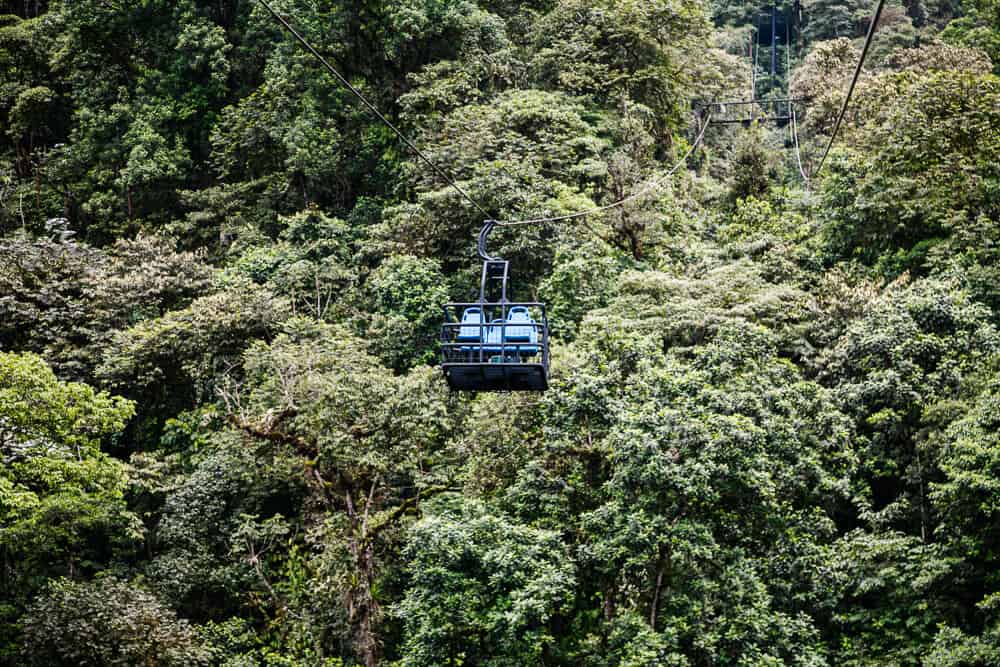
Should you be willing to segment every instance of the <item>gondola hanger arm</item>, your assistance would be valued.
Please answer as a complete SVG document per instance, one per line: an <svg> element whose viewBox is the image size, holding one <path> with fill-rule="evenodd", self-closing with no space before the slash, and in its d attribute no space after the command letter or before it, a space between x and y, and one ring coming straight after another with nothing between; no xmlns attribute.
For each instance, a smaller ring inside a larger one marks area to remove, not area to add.
<svg viewBox="0 0 1000 667"><path fill-rule="evenodd" d="M488 262L502 261L502 258L490 256L486 248L489 233L497 226L497 221L490 219L486 219L479 234L477 248L479 256L483 261Z"/></svg>

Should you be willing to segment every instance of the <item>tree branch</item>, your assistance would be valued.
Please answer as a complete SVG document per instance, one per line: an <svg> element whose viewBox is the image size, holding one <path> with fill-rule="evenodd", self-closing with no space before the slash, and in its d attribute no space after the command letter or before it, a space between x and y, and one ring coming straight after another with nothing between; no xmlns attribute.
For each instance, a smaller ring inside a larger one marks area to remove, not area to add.
<svg viewBox="0 0 1000 667"><path fill-rule="evenodd" d="M315 445L297 436L282 431L252 423L233 415L229 415L226 421L236 428L251 436L278 444L285 444L293 446L299 453L314 458L318 453ZM275 423L279 422L286 417L283 411Z"/></svg>
<svg viewBox="0 0 1000 667"><path fill-rule="evenodd" d="M437 485L420 491L414 496L405 500L390 513L385 520L373 526L364 538L366 545L370 545L382 530L396 522L411 509L418 505L421 500L429 498L450 490L458 490L457 487L446 485Z"/></svg>

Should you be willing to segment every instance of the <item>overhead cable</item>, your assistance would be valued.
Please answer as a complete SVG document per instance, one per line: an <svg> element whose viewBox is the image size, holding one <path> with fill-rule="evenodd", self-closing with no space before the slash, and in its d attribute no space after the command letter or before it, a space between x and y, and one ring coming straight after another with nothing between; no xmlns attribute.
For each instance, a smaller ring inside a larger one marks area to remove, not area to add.
<svg viewBox="0 0 1000 667"><path fill-rule="evenodd" d="M417 155L481 213L487 218L491 217L489 212L456 183L449 173L434 162L423 152L387 118L354 86L342 75L301 35L265 0L259 0L260 4L278 21L283 25L286 30L328 70L332 74L371 111L374 115L403 141L405 145Z"/></svg>
<svg viewBox="0 0 1000 667"><path fill-rule="evenodd" d="M265 0L258 0L263 7L312 55L344 86L360 100L376 117L399 137L398 138L488 219L492 218L488 211L458 185L448 172L434 162L422 151L369 101L366 97L341 74L283 17ZM510 226L562 221L586 216L618 207L642 195L645 191L640 191L613 203L562 216L542 217L512 221L495 221L496 226ZM675 164L663 178L658 180L655 184L673 175L701 143L711 117L710 112L694 143L677 164Z"/></svg>
<svg viewBox="0 0 1000 667"><path fill-rule="evenodd" d="M878 0L867 34L861 55L854 73L851 83L837 119L831 136L814 175L818 175L822 170L826 159L836 138L844 117L857 82L879 21L885 0Z"/></svg>

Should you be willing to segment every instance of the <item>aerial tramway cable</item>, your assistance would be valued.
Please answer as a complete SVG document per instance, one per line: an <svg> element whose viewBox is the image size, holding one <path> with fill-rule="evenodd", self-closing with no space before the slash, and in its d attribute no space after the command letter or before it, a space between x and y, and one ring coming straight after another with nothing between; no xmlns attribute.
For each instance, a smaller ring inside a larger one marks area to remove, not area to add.
<svg viewBox="0 0 1000 667"><path fill-rule="evenodd" d="M372 112L377 118L391 130L417 155L429 166L442 177L459 193L486 217L491 217L486 209L461 188L449 174L435 163L416 146L412 141L387 118L354 86L342 75L301 35L265 0L258 1L305 48L332 74Z"/></svg>
<svg viewBox="0 0 1000 667"><path fill-rule="evenodd" d="M835 124L834 129L816 171L813 175L818 175L822 170L827 157L836 138L841 125L868 52L884 5L885 0L879 0L867 32L865 43L846 96Z"/></svg>
<svg viewBox="0 0 1000 667"><path fill-rule="evenodd" d="M616 208L640 196L644 192L639 192L607 205L599 206L572 214L548 217L540 217L523 220L507 221L493 220L487 210L458 185L448 172L436 164L387 118L354 86L341 74L265 0L258 0L273 17L343 85L361 101L377 118L391 130L417 155L478 210L482 213L492 226L506 226L536 224L574 219ZM679 162L673 166L663 178L671 176L685 163L687 159L701 143L709 123L705 122L694 143Z"/></svg>
<svg viewBox="0 0 1000 667"><path fill-rule="evenodd" d="M260 4L312 55L343 85L354 95L415 154L485 217L491 227L551 223L581 218L616 208L643 195L647 188L609 204L598 206L571 214L504 221L493 219L487 209L464 190L448 172L433 161L384 115L345 77L337 70L283 17L265 0L259 0ZM878 0L866 37L865 43L845 99L837 118L832 134L813 177L821 172L838 133L867 55L886 0ZM711 118L711 111L706 119L696 139L684 156L656 184L674 174L700 145ZM752 91L752 102L756 95L756 68L759 51L758 35L755 29L751 43L752 59L751 75ZM794 109L790 107L790 113L797 160L800 173L808 185L809 179L802 166ZM772 46L775 40L774 29L775 15L772 7ZM774 66L775 54L772 48L772 67ZM788 48L788 38L786 25L786 48Z"/></svg>

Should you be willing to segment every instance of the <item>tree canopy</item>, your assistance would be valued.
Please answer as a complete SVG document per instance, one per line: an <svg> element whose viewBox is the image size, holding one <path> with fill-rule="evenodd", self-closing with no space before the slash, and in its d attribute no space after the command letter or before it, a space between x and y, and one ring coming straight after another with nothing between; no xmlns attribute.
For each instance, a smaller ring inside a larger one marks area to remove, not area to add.
<svg viewBox="0 0 1000 667"><path fill-rule="evenodd" d="M218 665L230 667L405 667L990 666L1000 663L1000 10L997 0L887 2L824 172L816 173L860 58L872 8L867 2L696 2L692 0L398 0L268 0L270 4L439 169L432 169L289 34L259 0L0 0L0 665ZM552 364L546 393L449 393L438 364L443 303L477 299L480 267L474 253L484 210L499 221L568 214L625 202L573 220L495 228L489 249L511 262L511 297L547 304ZM751 94L759 101L795 97L795 124L779 118L721 120Z"/></svg>

